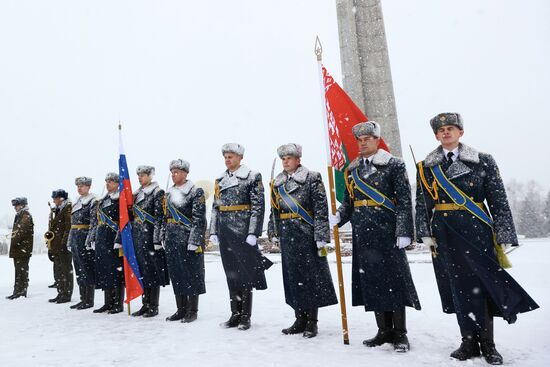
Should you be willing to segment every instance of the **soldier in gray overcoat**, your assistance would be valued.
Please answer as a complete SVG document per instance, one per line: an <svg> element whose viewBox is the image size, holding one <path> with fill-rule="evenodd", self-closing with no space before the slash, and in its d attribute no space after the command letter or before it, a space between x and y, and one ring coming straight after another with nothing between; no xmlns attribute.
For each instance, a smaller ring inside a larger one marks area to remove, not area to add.
<svg viewBox="0 0 550 367"><path fill-rule="evenodd" d="M12 204L16 212L12 229L12 235L10 245L9 257L14 260L15 278L14 289L12 295L5 297L11 300L21 297L27 297L29 263L33 248L34 225L32 216L29 210L27 198L23 197L19 197L12 200Z"/></svg>
<svg viewBox="0 0 550 367"><path fill-rule="evenodd" d="M349 164L346 173L346 189L343 203L335 216L331 216L331 224L342 225L349 221L352 225L353 237L352 282L352 304L356 306L363 305L366 311L374 311L378 330L376 336L363 342L368 348L391 342L397 352L405 352L409 350L405 313L406 306L420 310L420 305L404 249L411 244L414 235L412 211L411 190L404 162L386 151L378 148L380 143L381 129L379 124L373 121L356 124L352 129L357 140L360 156Z"/></svg>
<svg viewBox="0 0 550 367"><path fill-rule="evenodd" d="M161 233L161 240L165 249L169 274L176 300L177 312L168 317L167 321L181 320L186 323L197 320L199 295L205 293L205 279L204 256L203 252L205 245L206 219L205 196L204 191L187 178L190 166L189 162L181 159L177 159L170 162L169 168L174 185L167 190L165 201L165 219L162 224Z"/></svg>
<svg viewBox="0 0 550 367"><path fill-rule="evenodd" d="M212 210L212 218L210 224L210 240L219 246L230 295L231 316L228 321L222 324L223 327L237 327L241 330L249 330L252 305L252 289L265 290L267 286L264 271L273 264L258 251L257 239L262 233L265 205L264 190L261 174L252 170L241 163L244 153L244 147L236 143L230 143L222 146L222 151L227 169L215 179L215 195Z"/></svg>
<svg viewBox="0 0 550 367"><path fill-rule="evenodd" d="M90 230L90 241L95 251L96 281L96 287L103 290L104 294L104 305L92 312L97 313L101 313L106 312L110 314L115 314L123 311L124 293L124 278L123 261L120 248L121 238L119 227L119 173L111 172L106 175L105 182L107 193L100 199L96 202L94 210L95 214L94 219L91 223L92 227Z"/></svg>
<svg viewBox="0 0 550 367"><path fill-rule="evenodd" d="M503 363L503 358L495 347L493 331L493 316L503 317L508 323L516 322L517 314L537 309L538 305L512 277L503 268L506 264L504 249L510 246L517 246L518 241L504 185L494 158L460 142L464 132L462 117L457 113L441 113L431 119L430 123L436 138L441 144L418 165L416 210L417 236L422 238L422 242L433 249L433 264L444 313L456 313L463 341L459 348L451 353L451 357L460 360L465 360L482 354L488 363L498 365Z"/></svg>
<svg viewBox="0 0 550 367"><path fill-rule="evenodd" d="M164 216L163 208L164 192L157 183L152 181L155 173L154 167L143 165L138 167L136 171L141 187L134 192L133 214L131 223L134 248L141 275L141 279L144 289L142 308L131 315L135 316L152 317L158 315L158 311L160 292L160 286L164 286L169 284L168 268L166 262L165 252L161 244L160 231Z"/></svg>
<svg viewBox="0 0 550 367"><path fill-rule="evenodd" d="M75 178L75 183L79 196L75 203L73 204L71 214L71 229L69 235L69 248L72 254L73 261L80 293L80 302L69 307L79 310L90 308L94 306L95 284L95 255L89 239L90 229L91 222L95 216L95 203L97 199L95 195L89 192L92 182L92 178L83 176Z"/></svg>
<svg viewBox="0 0 550 367"><path fill-rule="evenodd" d="M284 170L274 180L271 184L272 207L269 225L269 235L273 242L280 242L284 290L286 303L294 309L296 319L293 325L281 331L285 334L294 334L303 333L304 337L309 338L317 336L318 308L337 304L337 300L327 259L326 245L330 240L327 198L320 173L309 170L301 164L302 149L300 145L291 143L280 146L277 152L282 161Z"/></svg>

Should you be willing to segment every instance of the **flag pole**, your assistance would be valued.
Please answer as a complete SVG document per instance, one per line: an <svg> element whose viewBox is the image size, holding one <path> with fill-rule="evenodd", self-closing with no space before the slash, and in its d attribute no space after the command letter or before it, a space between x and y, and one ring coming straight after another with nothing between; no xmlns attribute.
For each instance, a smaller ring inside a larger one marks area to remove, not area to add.
<svg viewBox="0 0 550 367"><path fill-rule="evenodd" d="M317 58L321 96L323 116L325 139L327 166L327 171L329 179L329 189L331 205L331 212L334 216L336 213L336 203L334 179L333 169L330 154L330 150L328 134L328 124L326 107L325 90L322 67L322 46L318 36L317 36L315 44L315 53ZM340 241L338 226L337 225L332 228L335 246L336 259L338 278L342 324L343 340L345 345L349 345L349 335L347 321L347 316L344 285Z"/></svg>

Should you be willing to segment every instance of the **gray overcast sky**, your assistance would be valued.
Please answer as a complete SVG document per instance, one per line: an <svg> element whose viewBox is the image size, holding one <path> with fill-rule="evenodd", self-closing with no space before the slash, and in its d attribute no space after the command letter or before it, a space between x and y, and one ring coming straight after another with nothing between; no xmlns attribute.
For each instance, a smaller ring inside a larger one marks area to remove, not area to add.
<svg viewBox="0 0 550 367"><path fill-rule="evenodd" d="M96 180L92 191L101 194L105 172L118 169L117 120L122 119L129 167L132 172L139 163L157 166L157 178L163 189L167 183L169 160L180 157L191 161L191 180L211 179L224 169L219 146L234 140L246 146L245 164L262 172L267 183L277 145L293 141L304 145L303 164L325 174L326 167L316 60L313 54L315 35L319 35L324 45L324 64L339 82L341 77L336 12L334 0L136 1L86 1L0 0L0 162L4 177L0 193L0 218L11 211L10 198L27 195L39 229L45 228L50 191L62 186L75 196L74 177L87 174ZM550 3L545 0L485 0L481 1L425 0L385 0L383 6L404 154L411 175L414 168L407 146L412 144L421 159L437 145L427 121L434 115L445 110L461 112L465 120L464 142L496 156L504 179L537 180L550 189L550 172L541 163L549 155L549 112L544 108L550 95Z"/></svg>

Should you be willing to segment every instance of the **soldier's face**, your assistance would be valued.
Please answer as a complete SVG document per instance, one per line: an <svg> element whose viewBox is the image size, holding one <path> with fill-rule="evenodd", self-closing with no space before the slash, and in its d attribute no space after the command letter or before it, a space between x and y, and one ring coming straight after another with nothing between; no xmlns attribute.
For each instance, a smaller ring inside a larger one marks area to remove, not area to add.
<svg viewBox="0 0 550 367"><path fill-rule="evenodd" d="M142 173L138 174L138 180L141 186L146 186L150 184L152 180L152 176L149 175L145 173Z"/></svg>
<svg viewBox="0 0 550 367"><path fill-rule="evenodd" d="M240 167L241 161L243 157L237 154L233 153L225 153L224 155L224 159L226 167L229 171L234 171Z"/></svg>
<svg viewBox="0 0 550 367"><path fill-rule="evenodd" d="M300 165L301 159L297 157L288 155L286 156L281 157L283 168L287 173L291 173L295 172L299 165Z"/></svg>
<svg viewBox="0 0 550 367"><path fill-rule="evenodd" d="M436 133L436 138L441 144L445 148L451 150L457 147L460 139L465 132L454 125L446 125L438 129Z"/></svg>
<svg viewBox="0 0 550 367"><path fill-rule="evenodd" d="M56 197L58 198L54 198L52 199L53 203L57 206L60 206L62 204L63 200L62 198Z"/></svg>
<svg viewBox="0 0 550 367"><path fill-rule="evenodd" d="M88 194L90 190L90 186L84 185L77 185L77 191L79 195L84 196Z"/></svg>
<svg viewBox="0 0 550 367"><path fill-rule="evenodd" d="M372 155L376 153L377 152L380 141L380 139L375 137L371 135L362 135L357 138L358 147L361 154L363 156L367 157Z"/></svg>
<svg viewBox="0 0 550 367"><path fill-rule="evenodd" d="M177 186L179 186L185 183L188 173L186 171L178 169L172 169L171 172L171 176L173 183Z"/></svg>
<svg viewBox="0 0 550 367"><path fill-rule="evenodd" d="M19 212L23 207L22 205L18 204L14 206L14 210L17 212Z"/></svg>
<svg viewBox="0 0 550 367"><path fill-rule="evenodd" d="M106 183L106 188L109 193L115 192L119 186L119 183L115 182L116 181L107 180Z"/></svg>

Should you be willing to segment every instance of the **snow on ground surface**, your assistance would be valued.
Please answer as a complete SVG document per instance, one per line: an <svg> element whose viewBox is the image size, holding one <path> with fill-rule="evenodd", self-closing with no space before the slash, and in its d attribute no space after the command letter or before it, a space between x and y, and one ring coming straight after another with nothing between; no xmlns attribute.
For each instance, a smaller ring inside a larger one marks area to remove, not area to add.
<svg viewBox="0 0 550 367"><path fill-rule="evenodd" d="M0 366L200 366L403 366L486 366L485 360L478 358L464 362L452 360L449 355L459 344L460 338L455 316L442 313L431 263L411 260L411 268L423 309L419 311L408 309L408 326L411 352L403 354L395 353L390 345L371 349L362 346L362 340L375 334L376 330L373 314L364 312L360 307L350 307L350 265L348 260L344 265L350 334L350 345L342 345L340 307L336 305L319 310L319 337L307 340L299 336L284 336L279 330L293 323L293 311L284 301L280 262L276 263L267 273L269 290L254 293L252 328L247 331L220 328L219 324L229 317L229 304L225 278L219 256L206 255L207 294L200 297L199 320L191 324L164 321L176 310L171 286L161 289L160 316L150 319L128 317L127 313L115 315L93 314L91 309L79 311L69 309L70 304L52 305L46 301L55 295L55 291L46 287L52 283L52 267L46 255L32 256L30 267L30 285L28 298L11 301L3 297L12 293L13 263L6 255L0 257ZM550 296L550 239L523 241L523 245L509 255L514 266L510 272L541 306L537 311L519 315L516 325L509 325L501 319L495 319L496 345L508 366L550 366L550 310L547 306ZM331 268L335 285L337 280L336 265L331 253ZM96 290L96 307L103 304L103 293ZM142 301L132 301L132 310L137 310ZM76 302L79 293L76 289L71 305ZM420 258L427 255L415 254L410 257Z"/></svg>

